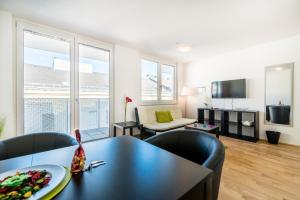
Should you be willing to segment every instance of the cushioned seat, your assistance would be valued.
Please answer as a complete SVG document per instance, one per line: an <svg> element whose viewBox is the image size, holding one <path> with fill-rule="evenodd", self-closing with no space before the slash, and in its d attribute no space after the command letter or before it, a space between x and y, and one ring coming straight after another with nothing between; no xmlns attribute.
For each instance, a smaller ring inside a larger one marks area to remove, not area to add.
<svg viewBox="0 0 300 200"><path fill-rule="evenodd" d="M154 105L150 106L140 106L136 108L135 107L136 119L137 123L143 125L140 127L144 127L142 132L150 133L151 135L156 134L159 132L163 132L169 130L178 128L183 127L186 125L194 123L198 120L195 119L183 118L181 109L179 106L175 105ZM173 121L164 123L158 123L156 117L156 112L159 111L170 111L171 115L172 115Z"/></svg>
<svg viewBox="0 0 300 200"><path fill-rule="evenodd" d="M70 146L78 144L76 140L76 139L69 135L61 133L53 133L47 132L49 133L39 133L24 135L1 141L0 142L0 160L2 160L20 156L36 153L54 149Z"/></svg>
<svg viewBox="0 0 300 200"><path fill-rule="evenodd" d="M143 127L157 131L163 131L167 130L184 126L188 124L194 123L195 121L195 119L181 118L177 119L173 119L175 120L170 122L164 123L160 123L156 122L147 124L148 123L142 125L145 126Z"/></svg>
<svg viewBox="0 0 300 200"><path fill-rule="evenodd" d="M214 171L213 180L213 193L212 195L214 200L217 200L222 169L225 156L225 152L224 145L216 138L204 132L191 130L174 130L155 136L149 138L145 140L145 141L189 160L199 164L210 169Z"/></svg>

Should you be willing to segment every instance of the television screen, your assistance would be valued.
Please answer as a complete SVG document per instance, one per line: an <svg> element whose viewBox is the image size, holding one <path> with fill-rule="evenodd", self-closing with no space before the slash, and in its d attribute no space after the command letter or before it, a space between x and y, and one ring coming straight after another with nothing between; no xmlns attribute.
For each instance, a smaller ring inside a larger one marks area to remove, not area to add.
<svg viewBox="0 0 300 200"><path fill-rule="evenodd" d="M246 98L246 79L236 79L238 80L219 81L212 82L211 89L212 94L212 98Z"/></svg>

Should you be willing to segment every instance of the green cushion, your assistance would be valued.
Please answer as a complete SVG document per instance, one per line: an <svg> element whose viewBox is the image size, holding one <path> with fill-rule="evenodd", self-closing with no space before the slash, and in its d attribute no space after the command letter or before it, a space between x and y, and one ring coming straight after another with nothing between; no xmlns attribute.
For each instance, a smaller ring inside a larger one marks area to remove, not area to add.
<svg viewBox="0 0 300 200"><path fill-rule="evenodd" d="M169 116L169 118L172 122L174 120L172 115L170 111L167 111Z"/></svg>
<svg viewBox="0 0 300 200"><path fill-rule="evenodd" d="M173 118L170 111L156 111L156 118L158 123L165 123L173 121Z"/></svg>

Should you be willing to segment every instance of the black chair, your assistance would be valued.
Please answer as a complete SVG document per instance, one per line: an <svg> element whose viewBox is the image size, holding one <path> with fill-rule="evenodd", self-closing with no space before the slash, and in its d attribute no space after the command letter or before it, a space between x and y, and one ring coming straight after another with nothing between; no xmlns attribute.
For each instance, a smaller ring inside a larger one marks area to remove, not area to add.
<svg viewBox="0 0 300 200"><path fill-rule="evenodd" d="M213 178L213 192L212 196L214 200L217 200L219 188L222 169L225 156L225 152L224 145L216 138L204 132L192 130L177 130L175 131L171 131L155 136L149 138L145 140L147 142L161 148L166 150L179 156L187 159L210 169L214 171Z"/></svg>
<svg viewBox="0 0 300 200"><path fill-rule="evenodd" d="M54 149L61 148L78 144L75 138L69 135L61 133L48 132L46 133L37 133L20 136L5 140L0 141L0 160L8 159L11 158L30 154L37 153Z"/></svg>

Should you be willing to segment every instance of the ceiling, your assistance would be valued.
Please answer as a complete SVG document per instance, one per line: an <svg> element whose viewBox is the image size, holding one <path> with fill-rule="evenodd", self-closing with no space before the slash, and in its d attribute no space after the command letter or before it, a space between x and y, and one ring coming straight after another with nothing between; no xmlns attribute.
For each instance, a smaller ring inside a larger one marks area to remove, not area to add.
<svg viewBox="0 0 300 200"><path fill-rule="evenodd" d="M0 0L0 7L13 13L17 16L70 31L87 35L105 41L131 46L151 53L184 61L193 61L201 58L248 47L259 44L294 36L300 34L300 0L294 0L41 0ZM176 50L176 43L183 43L191 46L191 51L184 53Z"/></svg>

